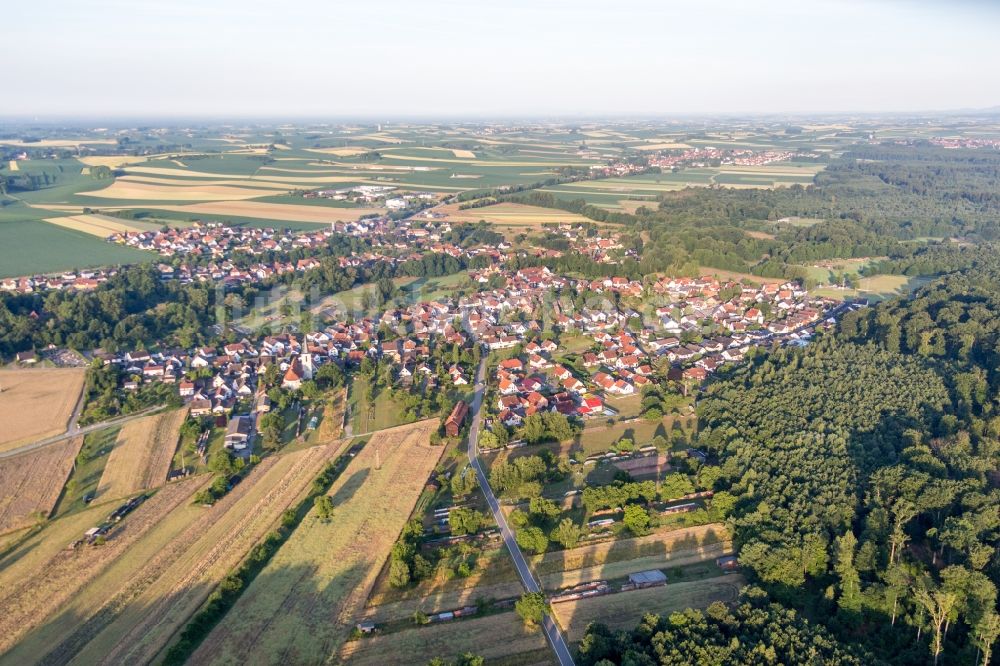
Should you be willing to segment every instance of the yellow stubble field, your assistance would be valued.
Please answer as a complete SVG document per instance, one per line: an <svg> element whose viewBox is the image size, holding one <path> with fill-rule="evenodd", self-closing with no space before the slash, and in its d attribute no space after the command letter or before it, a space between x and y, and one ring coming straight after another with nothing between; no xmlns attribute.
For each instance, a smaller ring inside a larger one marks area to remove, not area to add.
<svg viewBox="0 0 1000 666"><path fill-rule="evenodd" d="M0 370L0 423L4 423L0 435L0 451L10 450L27 443L64 432L82 391L85 373L84 369L72 368Z"/></svg>

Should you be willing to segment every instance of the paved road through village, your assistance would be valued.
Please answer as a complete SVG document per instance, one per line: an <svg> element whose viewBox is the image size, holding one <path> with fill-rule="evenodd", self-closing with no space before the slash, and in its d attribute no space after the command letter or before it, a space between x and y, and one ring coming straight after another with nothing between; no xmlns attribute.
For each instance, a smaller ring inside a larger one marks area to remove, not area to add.
<svg viewBox="0 0 1000 666"><path fill-rule="evenodd" d="M513 532L508 525L496 497L491 488L478 456L478 436L482 421L481 408L486 385L487 356L483 356L477 373L474 397L471 407L472 417L469 433L468 453L470 462L475 470L479 484L485 495L492 514L500 529L504 541L510 553L525 588L530 592L540 592L540 586L534 578L517 543ZM550 615L545 614L542 627L556 655L561 666L572 666L574 661L562 633Z"/></svg>

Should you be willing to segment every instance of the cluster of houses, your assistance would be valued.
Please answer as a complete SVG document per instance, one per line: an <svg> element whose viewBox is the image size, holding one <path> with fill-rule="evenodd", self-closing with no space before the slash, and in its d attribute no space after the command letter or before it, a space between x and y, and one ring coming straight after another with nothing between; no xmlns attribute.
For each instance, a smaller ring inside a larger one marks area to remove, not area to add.
<svg viewBox="0 0 1000 666"><path fill-rule="evenodd" d="M757 151L746 149L730 149L710 147L702 148L686 149L681 152L672 151L659 153L649 158L649 165L664 168L671 168L677 166L702 167L712 165L721 165L757 166L789 160L801 155L795 151L779 150L771 150Z"/></svg>
<svg viewBox="0 0 1000 666"><path fill-rule="evenodd" d="M579 225L561 224L554 233L569 239L569 253L587 256L596 263L610 264L619 263L624 258L628 257L637 258L637 253L633 248L625 249L618 233L612 233L606 236L597 234L589 235L588 230ZM534 253L535 257L548 258L558 258L564 255L563 251L547 248L537 248Z"/></svg>
<svg viewBox="0 0 1000 666"><path fill-rule="evenodd" d="M24 294L62 290L90 291L96 288L118 273L116 267L106 269L86 269L75 272L70 271L59 274L29 276L6 278L0 281L0 290Z"/></svg>
<svg viewBox="0 0 1000 666"><path fill-rule="evenodd" d="M350 201L359 203L372 204L380 203L390 210L402 210L416 203L433 202L438 199L438 195L432 192L406 192L390 195L398 189L392 186L372 185L360 185L355 187L336 189L322 189L303 193L303 198L323 198L338 201Z"/></svg>
<svg viewBox="0 0 1000 666"><path fill-rule="evenodd" d="M607 164L601 165L591 165L589 168L591 177L603 176L606 177L618 177L638 174L646 170L647 166L638 162L619 160L611 160ZM581 157L591 159L598 159L603 156L595 152L583 150L577 154Z"/></svg>
<svg viewBox="0 0 1000 666"><path fill-rule="evenodd" d="M238 412L257 419L271 408L259 374L276 365L282 388L297 390L326 362L355 367L366 358L390 360L400 385L419 383L420 387L437 388L443 381L457 387L472 383L470 366L431 351L441 343L466 348L475 341L488 351L520 347L520 354L501 363L496 375L498 419L507 426L516 426L533 413L555 410L568 416L585 417L615 413L613 399L639 393L669 363L668 379L701 381L723 364L741 360L748 346L807 339L815 327L826 324L833 302L812 297L794 284L747 286L705 278L662 278L647 287L663 304L647 308L646 317L629 307L573 308L559 293L616 290L627 296L642 292L642 285L621 277L597 281L571 279L539 266L507 271L494 267L470 273L480 283L501 275L503 286L464 296L391 307L374 316L329 323L320 331L270 335L255 341L246 339L217 348L202 347L186 351L134 352L100 355L105 362L117 364L123 371L125 390L134 390L147 381L176 384L179 395L190 404L191 415L223 417ZM554 360L568 354L545 330L572 337L587 336L593 340L572 369ZM239 438L253 426L234 424L232 450L241 451ZM453 414L455 423L460 427L464 414Z"/></svg>
<svg viewBox="0 0 1000 666"><path fill-rule="evenodd" d="M107 240L137 249L154 252L164 257L188 256L193 258L200 257L212 260L225 260L237 252L252 256L259 256L274 252L289 252L299 249L309 251L325 247L332 236L349 236L371 239L374 247L413 249L415 243L419 247L441 241L442 234L452 231L447 222L414 224L411 220L394 221L384 217L375 216L348 222L331 222L329 228L312 231L296 232L271 228L235 227L216 222L207 223L197 222L187 228L169 228L153 231L130 231L115 233Z"/></svg>
<svg viewBox="0 0 1000 666"><path fill-rule="evenodd" d="M107 238L111 242L146 251L171 259L180 258L181 262L161 263L157 266L162 279L188 282L216 282L230 286L259 283L275 276L304 271L321 266L316 256L292 261L278 259L250 264L233 262L234 253L263 257L270 253L285 254L297 250L318 255L332 236L343 235L370 239L373 249L338 258L341 267L360 267L382 262L393 264L422 258L424 252L440 253L466 259L483 255L495 262L504 261L509 245L463 248L441 239L453 229L449 223L442 221L415 222L411 220L392 221L384 217L374 217L350 222L335 222L322 230L299 232L269 228L234 227L215 222L208 223L196 222L188 228L170 228L153 231L132 231L115 233ZM0 290L25 294L58 290L94 290L117 273L116 267L55 274L6 278L0 281Z"/></svg>
<svg viewBox="0 0 1000 666"><path fill-rule="evenodd" d="M507 427L515 427L521 424L526 417L544 411L555 411L568 416L584 417L613 412L607 411L602 397L589 393L585 384L575 377L570 370L551 360L550 351L555 351L556 345L549 339L540 344L531 341L524 349L529 358L528 363L517 357L501 361L496 371L497 391L496 413L498 421Z"/></svg>
<svg viewBox="0 0 1000 666"><path fill-rule="evenodd" d="M930 138L930 143L937 146L950 149L967 148L975 149L979 148L1000 149L1000 140L994 139L978 138L940 137Z"/></svg>

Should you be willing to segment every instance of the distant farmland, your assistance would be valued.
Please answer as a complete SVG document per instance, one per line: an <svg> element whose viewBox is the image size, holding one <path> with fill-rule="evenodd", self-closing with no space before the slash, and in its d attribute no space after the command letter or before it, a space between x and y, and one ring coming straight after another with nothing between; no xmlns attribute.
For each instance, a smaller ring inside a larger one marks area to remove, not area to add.
<svg viewBox="0 0 1000 666"><path fill-rule="evenodd" d="M719 167L692 167L670 172L566 183L541 189L563 199L582 198L595 205L613 209L622 209L621 200L631 197L649 197L690 187L720 186L734 188L760 188L769 189L797 184L806 185L811 184L815 175L825 167L821 164L783 162L758 166L744 166L726 165Z"/></svg>
<svg viewBox="0 0 1000 666"><path fill-rule="evenodd" d="M141 263L153 260L157 255L109 243L90 234L57 226L35 219L16 221L6 221L0 217L0 278L49 273L70 269L126 263Z"/></svg>
<svg viewBox="0 0 1000 666"><path fill-rule="evenodd" d="M464 132L417 128L395 128L381 132L360 132L345 128L328 137L305 137L294 131L272 151L261 147L271 142L267 136L173 137L189 147L186 152L144 156L106 155L75 158L17 160L15 166L5 162L6 172L33 177L44 184L14 192L0 207L0 277L57 272L71 269L155 260L155 255L104 242L103 237L126 228L146 229L162 221L186 223L194 219L264 226L286 225L301 229L387 212L378 207L348 207L325 200L305 202L288 191L370 184L390 186L399 191L428 191L446 195L476 189L526 185L553 175L557 166L602 164L603 158L581 155L576 145L531 138L509 140L469 138L470 148L425 145L429 139L451 140ZM153 214L145 221L127 221L106 217L82 217L84 207L105 210L135 210ZM73 147L85 143L111 145L114 139L76 139L32 141L32 147ZM525 223L515 215L495 223L519 226ZM95 170L104 166L117 170L115 179ZM275 195L288 200L274 201Z"/></svg>
<svg viewBox="0 0 1000 666"><path fill-rule="evenodd" d="M460 210L457 204L440 207L437 211L447 215L447 221L456 222L473 223L484 220L499 227L532 231L539 230L544 223L564 223L568 224L593 223L593 221L579 214L548 208L515 203L499 203L494 205Z"/></svg>

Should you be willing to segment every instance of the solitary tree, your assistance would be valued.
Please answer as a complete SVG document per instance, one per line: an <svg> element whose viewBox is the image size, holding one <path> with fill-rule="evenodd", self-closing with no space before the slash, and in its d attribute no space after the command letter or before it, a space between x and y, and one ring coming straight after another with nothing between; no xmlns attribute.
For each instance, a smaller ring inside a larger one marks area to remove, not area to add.
<svg viewBox="0 0 1000 666"><path fill-rule="evenodd" d="M547 610L547 605L545 601L544 596L541 592L535 592L533 593L525 593L521 597L515 604L515 610L526 626L533 627L541 623Z"/></svg>
<svg viewBox="0 0 1000 666"><path fill-rule="evenodd" d="M551 534L551 539L565 548L572 548L578 544L582 531L570 518L564 518L553 530Z"/></svg>

